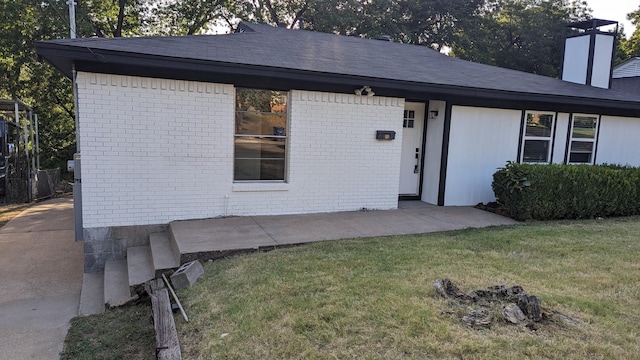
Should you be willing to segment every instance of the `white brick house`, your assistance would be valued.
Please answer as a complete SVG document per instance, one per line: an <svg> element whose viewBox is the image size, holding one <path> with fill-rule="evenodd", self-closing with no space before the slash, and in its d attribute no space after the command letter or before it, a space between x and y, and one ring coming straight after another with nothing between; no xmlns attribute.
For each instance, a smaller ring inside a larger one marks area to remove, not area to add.
<svg viewBox="0 0 640 360"><path fill-rule="evenodd" d="M125 246L144 241L147 235L175 220L241 215L268 215L397 208L399 197L443 206L468 205L495 200L491 188L492 173L507 161L547 163L616 163L640 165L640 150L635 143L640 130L640 103L633 95L606 89L458 60L423 47L242 23L237 34L162 38L94 39L56 40L37 44L39 54L76 81L79 122L78 133L82 164L82 211L86 271L98 271L106 259L123 257ZM268 109L249 96L240 100L239 92L256 90L274 93Z"/></svg>
<svg viewBox="0 0 640 360"><path fill-rule="evenodd" d="M372 135L380 127L402 133L395 120L402 117L405 100L385 97L358 97L352 94L336 94L294 90L290 92L290 118L305 118L304 122L290 121L288 151L297 154L288 160L286 182L234 182L233 166L234 102L234 87L230 85L81 72L77 75L79 111L84 120L79 128L82 153L83 225L88 228L119 226L162 224L175 220L238 215L259 215L353 210L358 208L389 209L397 207L397 188L399 172L400 141L379 142ZM330 107L332 116L327 116Z"/></svg>

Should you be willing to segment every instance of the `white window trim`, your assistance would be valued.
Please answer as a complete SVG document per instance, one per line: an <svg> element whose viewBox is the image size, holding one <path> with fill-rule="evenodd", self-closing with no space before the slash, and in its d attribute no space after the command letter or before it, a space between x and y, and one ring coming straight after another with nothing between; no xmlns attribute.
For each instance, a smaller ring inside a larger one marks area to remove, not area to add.
<svg viewBox="0 0 640 360"><path fill-rule="evenodd" d="M593 165L595 161L596 148L597 144L598 134L600 119L600 115L592 114L575 113L571 115L569 130L570 132L569 141L567 145L567 155L566 159L568 164L584 164ZM590 142L593 144L591 153L591 157L590 162L571 162L571 147L574 140L573 134L574 126L574 120L576 116L588 117L592 117L596 119L594 131L594 138L591 139L587 138L575 138L575 141L584 142Z"/></svg>
<svg viewBox="0 0 640 360"><path fill-rule="evenodd" d="M281 181L277 182L268 182L260 181L258 182L237 182L233 183L232 190L234 192L264 192L283 191L287 191L291 188L289 184Z"/></svg>
<svg viewBox="0 0 640 360"><path fill-rule="evenodd" d="M551 158L552 154L553 146L553 140L555 137L555 132L557 119L557 115L555 112L545 111L540 111L526 110L524 116L522 130L522 142L520 152L520 159L519 159L521 163L539 164L548 164L552 163L553 159ZM527 120L528 114L532 114L551 115L553 119L551 126L551 132L549 137L531 136L526 136L527 124ZM547 162L530 162L524 160L526 140L545 140L549 142L547 153Z"/></svg>

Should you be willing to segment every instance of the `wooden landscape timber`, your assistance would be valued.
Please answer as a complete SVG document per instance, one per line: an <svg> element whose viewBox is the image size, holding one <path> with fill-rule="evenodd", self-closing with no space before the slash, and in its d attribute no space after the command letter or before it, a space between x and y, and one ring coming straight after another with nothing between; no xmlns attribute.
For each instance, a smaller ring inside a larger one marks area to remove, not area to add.
<svg viewBox="0 0 640 360"><path fill-rule="evenodd" d="M155 330L156 348L156 358L159 360L178 360L182 359L178 337L168 292L164 284L162 279L154 279L144 284L151 300L153 312L153 321Z"/></svg>

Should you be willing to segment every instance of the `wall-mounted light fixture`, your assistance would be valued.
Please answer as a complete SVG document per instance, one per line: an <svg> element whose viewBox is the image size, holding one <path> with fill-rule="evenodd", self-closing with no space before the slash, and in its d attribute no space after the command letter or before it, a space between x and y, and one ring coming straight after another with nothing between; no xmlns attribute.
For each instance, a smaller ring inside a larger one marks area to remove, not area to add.
<svg viewBox="0 0 640 360"><path fill-rule="evenodd" d="M355 95L359 96L364 95L371 97L375 95L375 94L369 86L363 86L362 88L354 90Z"/></svg>
<svg viewBox="0 0 640 360"><path fill-rule="evenodd" d="M439 112L436 110L431 110L430 112L429 110L430 117L428 118L432 119L436 119L438 116Z"/></svg>

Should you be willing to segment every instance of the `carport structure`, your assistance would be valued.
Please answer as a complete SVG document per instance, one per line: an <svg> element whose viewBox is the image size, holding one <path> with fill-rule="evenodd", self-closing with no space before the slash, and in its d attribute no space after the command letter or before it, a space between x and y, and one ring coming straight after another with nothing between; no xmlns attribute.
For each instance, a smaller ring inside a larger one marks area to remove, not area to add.
<svg viewBox="0 0 640 360"><path fill-rule="evenodd" d="M28 202L34 200L34 179L40 166L39 162L38 115L32 109L19 99L0 99L0 197L5 201L17 202L22 201Z"/></svg>

